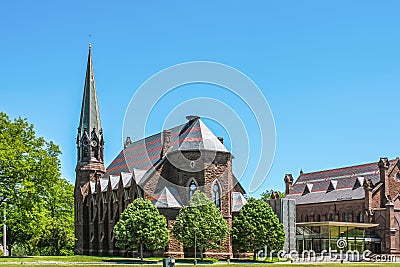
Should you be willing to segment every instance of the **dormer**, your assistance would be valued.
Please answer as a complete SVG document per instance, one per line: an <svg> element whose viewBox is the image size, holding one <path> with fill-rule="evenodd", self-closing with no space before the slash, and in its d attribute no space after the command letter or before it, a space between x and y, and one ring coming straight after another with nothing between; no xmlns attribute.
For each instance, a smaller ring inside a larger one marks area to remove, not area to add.
<svg viewBox="0 0 400 267"><path fill-rule="evenodd" d="M363 186L364 184L365 178L363 177L357 177L357 178L354 184L353 189L356 189Z"/></svg>
<svg viewBox="0 0 400 267"><path fill-rule="evenodd" d="M132 185L133 174L131 173L129 173L121 172L122 181L124 192L125 200L129 200L131 198L130 193L130 189Z"/></svg>
<svg viewBox="0 0 400 267"><path fill-rule="evenodd" d="M90 189L91 199L94 205L97 205L96 198L97 191L96 188L96 183L97 182L93 181L88 182L90 183Z"/></svg>
<svg viewBox="0 0 400 267"><path fill-rule="evenodd" d="M336 190L338 181L336 180L330 180L329 186L328 187L327 192L332 192L330 191Z"/></svg>
<svg viewBox="0 0 400 267"><path fill-rule="evenodd" d="M113 202L118 202L118 198L117 194L118 188L119 190L120 176L118 175L110 175L110 181L112 193L112 198Z"/></svg>
<svg viewBox="0 0 400 267"><path fill-rule="evenodd" d="M303 194L304 195L305 195L312 192L312 190L313 184L311 183L307 183L304 189Z"/></svg>
<svg viewBox="0 0 400 267"><path fill-rule="evenodd" d="M106 204L107 202L107 192L109 184L109 179L107 178L100 178L100 188L102 200L103 204Z"/></svg>

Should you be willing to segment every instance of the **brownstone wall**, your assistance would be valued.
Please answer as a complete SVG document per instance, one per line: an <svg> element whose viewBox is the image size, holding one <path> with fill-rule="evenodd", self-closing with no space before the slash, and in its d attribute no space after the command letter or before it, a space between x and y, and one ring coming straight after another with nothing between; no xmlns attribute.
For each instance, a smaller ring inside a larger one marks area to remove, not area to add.
<svg viewBox="0 0 400 267"><path fill-rule="evenodd" d="M165 187L171 186L177 188L184 206L189 204L189 184L194 178L199 190L204 192L212 200L212 187L216 181L219 183L221 196L221 212L230 229L232 225L231 203L232 199L233 180L231 154L227 153L212 153L204 152L200 160L196 161L200 156L199 152L171 153L161 165L145 183L144 190L144 199L151 199ZM132 185L129 189L130 199L126 199L121 179L117 190L113 193L110 182L106 192L101 192L97 174L96 193L92 194L89 187L88 195L83 203L80 186L76 187L75 197L76 219L76 253L94 255L125 255L125 251L116 247L113 229L123 211L138 195L136 184L132 180ZM101 175L102 168L95 164L83 165L78 164L77 171L77 184L83 185L93 178L95 172ZM229 235L222 243L222 247L217 250L206 251L205 255L218 258L228 258L232 257L231 239ZM171 238L166 255L176 257L184 257L184 249L171 233ZM159 212L167 218L168 228L171 230L180 209L166 208L160 208ZM189 168L182 165L195 160L195 166ZM102 200L104 194L106 201Z"/></svg>
<svg viewBox="0 0 400 267"><path fill-rule="evenodd" d="M395 165L391 167L389 172L388 173L388 179L387 179L389 183L388 187L388 191L385 195L389 195L392 200L393 200L399 196L400 192L400 178L399 161L397 161Z"/></svg>
<svg viewBox="0 0 400 267"><path fill-rule="evenodd" d="M184 171L189 168L185 165L189 161L195 161L200 158L199 152L189 151L190 152L176 153L169 154L166 161L158 168L154 175L147 180L144 189L145 195L145 199L150 199L165 187L172 186L178 190L184 205L189 205L189 184L194 178L199 190L203 191L212 200L212 187L215 181L219 183L221 194L221 212L229 227L231 229L232 220L231 207L233 185L232 162L230 153L211 153L203 152L202 160L196 162L197 165L193 167L193 171ZM224 258L228 258L232 257L232 247L229 235L222 243L222 247L217 250L206 251L205 254L211 257ZM174 251L167 250L166 255L173 255L182 256L183 251L183 247L177 245L177 241L171 233L171 243L168 248ZM178 213L172 209L159 209L162 214L168 219L168 223L173 223ZM182 249L177 252L174 250L178 249Z"/></svg>
<svg viewBox="0 0 400 267"><path fill-rule="evenodd" d="M329 221L332 213L333 217L333 221L344 221L343 214L345 211L348 222L359 222L360 214L361 212L363 221L365 220L364 209L364 199L360 200L354 200L335 202L320 203L301 205L296 205L296 222L306 222L308 217L309 222L325 221Z"/></svg>
<svg viewBox="0 0 400 267"><path fill-rule="evenodd" d="M88 215L89 215L88 204L87 200L88 196L84 199L82 192L82 187L86 188L86 190L90 191L86 184L92 179L96 179L105 172L104 164L100 162L78 162L75 170L76 172L76 178L74 196L75 230L75 237L76 239L74 251L77 254L89 254L90 227Z"/></svg>

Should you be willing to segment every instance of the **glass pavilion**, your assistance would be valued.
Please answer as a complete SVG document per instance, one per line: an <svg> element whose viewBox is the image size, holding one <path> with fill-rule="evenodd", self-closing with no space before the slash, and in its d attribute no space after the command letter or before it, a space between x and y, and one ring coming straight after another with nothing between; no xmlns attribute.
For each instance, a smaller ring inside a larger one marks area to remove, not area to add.
<svg viewBox="0 0 400 267"><path fill-rule="evenodd" d="M366 229L378 226L378 224L343 222L337 222L330 221L326 222L314 222L296 223L296 243L297 251L300 253L307 250L312 250L316 253L321 253L325 250L327 252L336 250L337 252L350 250L357 251L361 254L368 248L366 243L371 242L370 238L367 238L365 233Z"/></svg>

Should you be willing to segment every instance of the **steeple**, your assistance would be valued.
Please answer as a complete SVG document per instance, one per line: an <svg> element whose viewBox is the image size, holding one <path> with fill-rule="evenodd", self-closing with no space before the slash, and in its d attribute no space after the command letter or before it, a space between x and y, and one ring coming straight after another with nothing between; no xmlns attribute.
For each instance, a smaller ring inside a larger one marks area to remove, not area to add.
<svg viewBox="0 0 400 267"><path fill-rule="evenodd" d="M78 162L85 162L94 161L103 162L103 149L104 143L101 125L99 107L97 97L93 63L92 62L92 45L89 43L89 50L87 64L86 74L83 97L81 111L80 121L78 129L77 142L78 155L77 156Z"/></svg>
<svg viewBox="0 0 400 267"><path fill-rule="evenodd" d="M95 126L97 131L101 131L101 124L97 97L93 65L92 60L92 46L93 45L89 44L89 49L85 81L83 99L82 104L80 121L79 128L82 132L86 128L88 132L91 132Z"/></svg>

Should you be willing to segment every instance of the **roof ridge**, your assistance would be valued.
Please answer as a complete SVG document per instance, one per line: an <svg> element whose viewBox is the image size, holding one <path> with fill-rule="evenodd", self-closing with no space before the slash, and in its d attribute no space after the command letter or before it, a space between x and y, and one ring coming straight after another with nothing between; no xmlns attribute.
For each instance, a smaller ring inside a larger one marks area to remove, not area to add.
<svg viewBox="0 0 400 267"><path fill-rule="evenodd" d="M356 175L348 175L350 174L345 175L330 177L323 178L313 179L302 181L296 181L295 184L314 183L318 183L325 182L333 180L337 180L336 181L340 180L353 179L362 176L363 177L368 176L372 176L377 172L375 171L372 172L360 173ZM358 176L359 174L360 176Z"/></svg>
<svg viewBox="0 0 400 267"><path fill-rule="evenodd" d="M349 166L332 169L329 169L325 170L312 172L306 173L301 174L300 177L309 175L314 174L328 172L339 171L337 170L352 169L350 168L365 166L375 164L377 165L378 163L378 161L369 163L362 164ZM392 161L394 160L389 160Z"/></svg>

